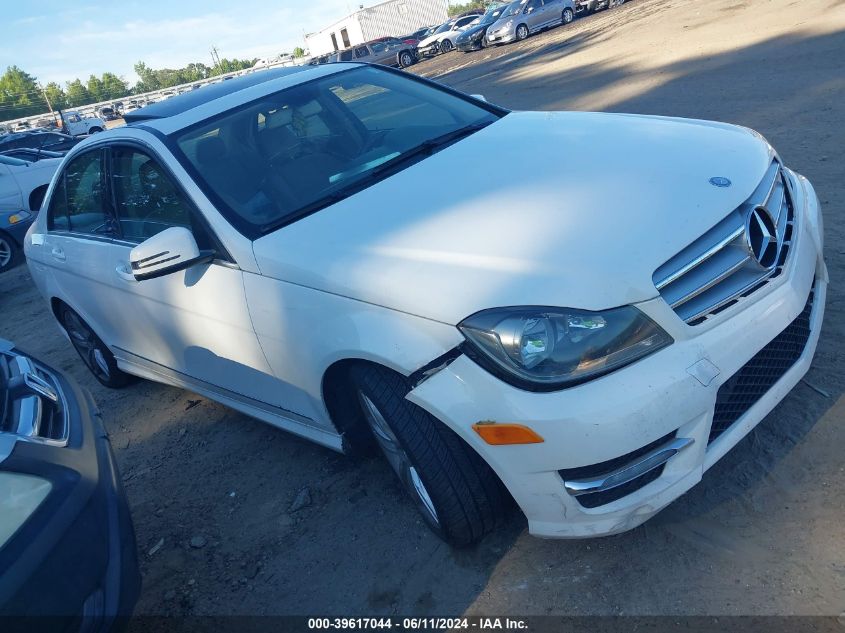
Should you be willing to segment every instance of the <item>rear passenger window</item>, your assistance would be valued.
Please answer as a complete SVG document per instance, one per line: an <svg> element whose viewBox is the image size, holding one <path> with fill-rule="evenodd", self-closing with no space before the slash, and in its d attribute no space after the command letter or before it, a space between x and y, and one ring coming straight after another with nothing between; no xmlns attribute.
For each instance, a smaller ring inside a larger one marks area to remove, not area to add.
<svg viewBox="0 0 845 633"><path fill-rule="evenodd" d="M363 47L359 47L355 49L355 56L360 59L369 55L369 52L366 46Z"/></svg>
<svg viewBox="0 0 845 633"><path fill-rule="evenodd" d="M48 215L48 228L55 230L64 230L78 233L107 235L112 233L114 228L112 219L108 211L105 196L105 177L103 167L103 155L101 150L94 150L81 155L71 161L66 168L51 199Z"/></svg>

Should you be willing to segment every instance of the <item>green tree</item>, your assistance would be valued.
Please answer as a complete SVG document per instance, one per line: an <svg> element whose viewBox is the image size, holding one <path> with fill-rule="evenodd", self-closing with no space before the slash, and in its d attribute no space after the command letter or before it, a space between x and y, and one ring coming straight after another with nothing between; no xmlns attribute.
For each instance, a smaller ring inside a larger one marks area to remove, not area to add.
<svg viewBox="0 0 845 633"><path fill-rule="evenodd" d="M117 99L125 96L129 94L129 87L126 81L112 73L107 72L103 74L101 79L103 100Z"/></svg>
<svg viewBox="0 0 845 633"><path fill-rule="evenodd" d="M305 52L303 48L298 46L294 48L292 54L294 58L300 58L305 56Z"/></svg>
<svg viewBox="0 0 845 633"><path fill-rule="evenodd" d="M89 78L86 86L90 100L89 103L99 102L105 100L103 81L92 74Z"/></svg>
<svg viewBox="0 0 845 633"><path fill-rule="evenodd" d="M136 84L133 91L137 94L160 89L162 87L159 80L157 73L154 69L149 68L144 62L140 61L134 65L134 69L140 80Z"/></svg>
<svg viewBox="0 0 845 633"><path fill-rule="evenodd" d="M34 77L14 65L7 68L5 73L0 78L0 119L11 119L33 115L46 111L46 105L41 91Z"/></svg>
<svg viewBox="0 0 845 633"><path fill-rule="evenodd" d="M67 83L65 92L68 107L79 107L93 102L93 101L85 85L82 84L81 80L77 79Z"/></svg>
<svg viewBox="0 0 845 633"><path fill-rule="evenodd" d="M44 87L44 91L54 111L55 110L67 108L67 99L64 92L58 83L50 82Z"/></svg>
<svg viewBox="0 0 845 633"><path fill-rule="evenodd" d="M493 4L495 0L469 0L468 2L461 4L451 4L448 8L448 16L455 16L470 11L483 11L492 4Z"/></svg>

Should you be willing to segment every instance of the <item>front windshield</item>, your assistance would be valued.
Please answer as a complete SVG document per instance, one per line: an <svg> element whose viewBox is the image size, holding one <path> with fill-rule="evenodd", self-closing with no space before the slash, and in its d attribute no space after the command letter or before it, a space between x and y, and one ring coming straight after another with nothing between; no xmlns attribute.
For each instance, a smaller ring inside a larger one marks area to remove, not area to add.
<svg viewBox="0 0 845 633"><path fill-rule="evenodd" d="M480 20L479 25L485 25L490 24L496 21L502 14L504 10L508 5L500 5L493 8L488 9L488 11L484 14Z"/></svg>
<svg viewBox="0 0 845 633"><path fill-rule="evenodd" d="M522 10L523 6L526 4L527 0L518 0L507 7L505 13L505 17L513 16L519 14Z"/></svg>
<svg viewBox="0 0 845 633"><path fill-rule="evenodd" d="M455 23L451 21L446 23L445 23L435 30L433 34L437 34L449 31L451 30L454 24Z"/></svg>
<svg viewBox="0 0 845 633"><path fill-rule="evenodd" d="M374 67L357 67L287 89L228 112L176 136L176 142L184 157L197 173L196 178L227 214L234 225L248 234L260 234L352 194L439 149L441 142L452 142L496 120L501 114L422 82Z"/></svg>

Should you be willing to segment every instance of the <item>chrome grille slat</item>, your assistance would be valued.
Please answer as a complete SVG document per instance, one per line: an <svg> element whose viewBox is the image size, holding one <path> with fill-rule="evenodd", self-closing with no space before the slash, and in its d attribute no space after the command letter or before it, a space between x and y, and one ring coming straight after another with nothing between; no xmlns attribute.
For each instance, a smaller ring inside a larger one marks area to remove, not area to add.
<svg viewBox="0 0 845 633"><path fill-rule="evenodd" d="M788 184L777 161L773 161L760 183L749 198L703 235L657 269L652 278L661 296L686 323L695 326L740 300L781 273L794 237L795 217ZM746 233L746 223L753 212L756 223L761 215L767 218L769 235L777 234L780 251L773 251L776 242L771 242L764 266L759 264L757 257ZM774 263L770 265L771 253L775 253Z"/></svg>

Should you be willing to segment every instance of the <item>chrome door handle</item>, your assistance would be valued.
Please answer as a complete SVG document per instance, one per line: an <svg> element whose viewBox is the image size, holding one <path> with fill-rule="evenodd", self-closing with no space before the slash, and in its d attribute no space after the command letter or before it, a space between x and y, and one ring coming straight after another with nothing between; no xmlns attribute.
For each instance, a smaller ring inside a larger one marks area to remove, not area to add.
<svg viewBox="0 0 845 633"><path fill-rule="evenodd" d="M63 262L67 260L64 252L61 248L57 247L53 247L51 251L51 255L55 260Z"/></svg>
<svg viewBox="0 0 845 633"><path fill-rule="evenodd" d="M137 281L135 277L127 268L125 264L119 264L115 269L117 276L126 282L136 283Z"/></svg>

